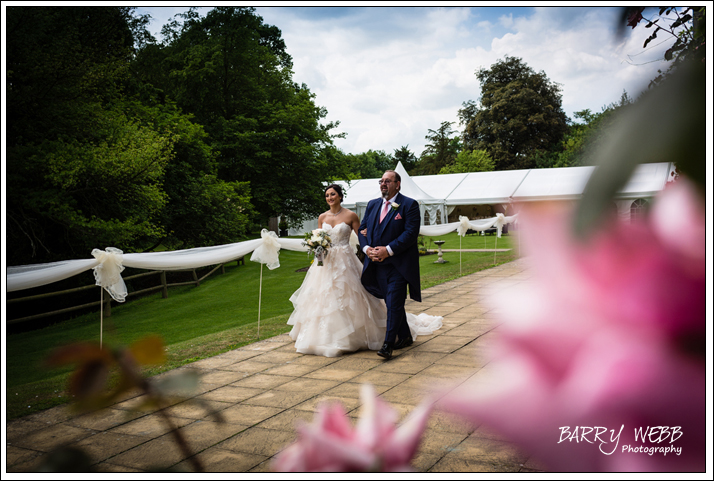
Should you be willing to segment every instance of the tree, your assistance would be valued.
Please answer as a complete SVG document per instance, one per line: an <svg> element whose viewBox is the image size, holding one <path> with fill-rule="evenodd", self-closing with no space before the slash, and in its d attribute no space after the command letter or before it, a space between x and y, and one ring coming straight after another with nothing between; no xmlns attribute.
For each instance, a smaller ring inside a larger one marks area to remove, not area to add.
<svg viewBox="0 0 714 481"><path fill-rule="evenodd" d="M464 127L464 131L462 134L462 139L464 150L474 150L475 146L473 138L467 134L466 128L475 117L479 109L478 104L472 100L469 100L462 103L462 108L458 110L459 124Z"/></svg>
<svg viewBox="0 0 714 481"><path fill-rule="evenodd" d="M388 154L382 150L370 150L360 154L347 154L347 160L350 170L354 177L363 179L370 178L380 178L386 170L394 169L396 165L396 161Z"/></svg>
<svg viewBox="0 0 714 481"><path fill-rule="evenodd" d="M492 65L490 69L479 69L476 73L481 85L480 107L473 113L473 103L467 103L460 111L460 118L471 118L464 132L464 143L477 149L487 151L493 158L496 164L496 170L520 169L533 167L531 156L537 151L548 151L553 150L566 132L568 119L563 110L559 86L549 80L544 71L536 73L519 58L507 56L503 59Z"/></svg>
<svg viewBox="0 0 714 481"><path fill-rule="evenodd" d="M9 8L8 83L8 208L8 244L12 264L32 263L88 256L92 248L114 246L128 252L150 250L160 244L172 248L235 242L247 234L252 212L248 183L227 182L218 178L217 156L202 127L191 121L162 91L143 81L139 71L153 72L157 68L146 59L156 59L158 48L146 30L147 16L135 17L130 7Z"/></svg>
<svg viewBox="0 0 714 481"><path fill-rule="evenodd" d="M421 155L419 162L414 170L415 175L429 175L436 174L446 165L452 163L461 148L460 138L456 137L451 137L455 132L451 127L453 122L443 121L438 130L428 129L428 135L424 137L429 141Z"/></svg>
<svg viewBox="0 0 714 481"><path fill-rule="evenodd" d="M254 214L248 182L227 182L218 178L217 154L208 143L207 135L201 126L191 122L188 116L180 113L173 104L168 103L154 109L150 116L158 129L172 132L174 139L172 156L165 169L163 180L164 189L167 195L167 204L160 216L166 232L165 236L156 239L155 245L162 244L166 247L176 249L232 243L242 239L250 233Z"/></svg>
<svg viewBox="0 0 714 481"><path fill-rule="evenodd" d="M395 165L401 162L403 167L407 172L411 174L412 170L416 167L418 160L414 154L408 149L408 144L406 145L394 150L393 158Z"/></svg>
<svg viewBox="0 0 714 481"><path fill-rule="evenodd" d="M645 28L654 28L653 33L644 41L643 48L647 47L649 43L658 38L658 33L665 35L673 42L664 54L664 59L673 62L668 71L676 68L684 61L688 59L703 62L705 58L706 26L705 14L707 9L703 6L689 7L673 7L659 7L657 14L651 9L646 11L645 7L625 7L622 11L622 20L619 26L623 30L626 21L628 27L636 28L643 19L646 23ZM660 71L660 75L652 81L651 85L660 82L665 74Z"/></svg>
<svg viewBox="0 0 714 481"><path fill-rule="evenodd" d="M137 120L121 101L129 64L133 55L134 35L142 22L132 18L132 9L121 7L12 7L7 9L7 126L7 216L8 220L7 243L9 264L33 263L88 256L92 248L114 246L126 250L140 250L148 240L164 234L159 215L167 202L161 183L164 169L171 157L173 139L170 133L156 131Z"/></svg>
<svg viewBox="0 0 714 481"><path fill-rule="evenodd" d="M322 183L347 172L345 165L328 162L337 158L331 149L334 136L329 133L339 123L319 123L327 114L326 110L315 105L314 96L304 84L298 85L292 81L292 62L278 28L264 24L253 8L220 7L209 11L203 19L192 9L179 16L184 22L174 21L163 28L166 44L147 51L142 63L155 65L153 69L147 68L144 80L175 101L181 110L191 114L206 131L211 146L217 153L218 177L227 182L249 182L252 202L258 214L255 220L264 225L271 216L283 215L295 223L314 216L324 210Z"/></svg>
<svg viewBox="0 0 714 481"><path fill-rule="evenodd" d="M457 156L454 162L442 168L438 174L468 173L469 172L485 172L494 170L494 164L493 160L486 151L480 150L476 150L470 151L466 150L462 150Z"/></svg>
<svg viewBox="0 0 714 481"><path fill-rule="evenodd" d="M587 109L574 113L575 119L581 119L583 123L569 124L568 131L560 143L558 148L550 151L537 151L532 156L536 168L570 167L584 165L592 165L591 153L597 149L602 147L601 143L606 131L612 124L615 118L625 112L634 101L624 90L620 100L602 108L601 113L594 113Z"/></svg>

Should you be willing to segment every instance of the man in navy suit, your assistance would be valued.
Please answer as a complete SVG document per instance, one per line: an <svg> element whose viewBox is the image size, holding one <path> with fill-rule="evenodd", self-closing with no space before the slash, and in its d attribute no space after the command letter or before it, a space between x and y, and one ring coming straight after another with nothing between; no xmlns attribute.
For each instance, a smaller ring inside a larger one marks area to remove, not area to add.
<svg viewBox="0 0 714 481"><path fill-rule="evenodd" d="M392 170L386 170L380 181L381 199L374 199L368 203L359 231L360 246L366 255L361 279L364 286L374 296L385 300L388 312L387 327L384 344L377 354L389 360L394 349L400 349L411 345L413 341L406 319L405 303L408 286L411 299L421 302L418 247L417 243L420 226L420 212L418 202L399 193L401 185L401 179L398 173Z"/></svg>

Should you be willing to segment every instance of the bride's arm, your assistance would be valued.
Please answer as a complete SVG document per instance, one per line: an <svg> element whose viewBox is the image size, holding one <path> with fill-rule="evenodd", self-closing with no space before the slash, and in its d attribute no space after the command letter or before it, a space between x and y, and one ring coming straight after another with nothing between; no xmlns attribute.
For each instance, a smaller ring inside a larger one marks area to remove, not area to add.
<svg viewBox="0 0 714 481"><path fill-rule="evenodd" d="M350 236L350 240L349 242L352 247L357 254L360 250L360 244L358 230L361 223L356 213L351 213L350 224L352 228L352 232ZM362 260L362 257L359 259Z"/></svg>
<svg viewBox="0 0 714 481"><path fill-rule="evenodd" d="M360 226L361 223L357 214L353 212L351 214L350 225L354 231L355 235L358 235L358 230Z"/></svg>

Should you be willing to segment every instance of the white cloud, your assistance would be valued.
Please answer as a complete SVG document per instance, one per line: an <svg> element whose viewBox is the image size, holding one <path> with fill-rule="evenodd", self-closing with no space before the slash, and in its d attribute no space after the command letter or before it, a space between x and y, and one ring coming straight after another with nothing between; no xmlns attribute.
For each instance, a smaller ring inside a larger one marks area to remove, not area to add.
<svg viewBox="0 0 714 481"><path fill-rule="evenodd" d="M407 144L418 156L423 149L428 129L437 129L443 121L457 121L458 110L464 101L478 99L480 88L474 71L488 67L506 55L520 57L535 71L544 71L553 82L561 83L564 109L571 118L573 112L587 108L597 112L601 107L619 99L624 88L634 98L655 75L662 62L647 63L641 66L629 65L628 60L643 63L662 58L664 46L643 53L642 45L649 31L643 28L628 30L624 39L616 41L613 33L617 11L604 8L400 8L302 9L288 8L257 8L265 22L279 27L294 62L294 81L306 83L316 97L316 104L328 108L328 121L340 120L339 130L348 133L346 140L337 139L335 144L347 152L357 153L372 149L390 151Z"/></svg>
<svg viewBox="0 0 714 481"><path fill-rule="evenodd" d="M503 15L499 17L499 23L503 26L507 28L511 28L513 26L514 22L513 18L513 14L508 14L510 15Z"/></svg>

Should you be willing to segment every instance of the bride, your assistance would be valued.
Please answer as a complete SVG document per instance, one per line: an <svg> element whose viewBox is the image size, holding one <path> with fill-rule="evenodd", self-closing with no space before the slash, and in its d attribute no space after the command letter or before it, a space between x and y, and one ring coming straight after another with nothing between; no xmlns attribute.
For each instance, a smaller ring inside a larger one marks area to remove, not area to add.
<svg viewBox="0 0 714 481"><path fill-rule="evenodd" d="M332 357L363 349L379 350L384 342L386 329L387 311L384 301L373 296L364 289L361 282L362 265L356 255L350 241L353 235L355 241L360 222L357 214L340 206L344 197L341 186L333 184L325 189L325 198L330 209L319 216L318 225L330 234L332 245L321 267L315 261L309 269L301 286L290 298L295 308L288 321L288 325L293 325L290 335L295 342L297 352ZM419 335L431 334L442 326L442 317L421 314L416 316L407 312L407 319L413 340Z"/></svg>

